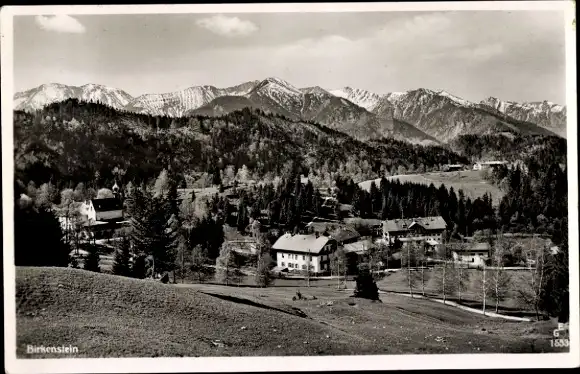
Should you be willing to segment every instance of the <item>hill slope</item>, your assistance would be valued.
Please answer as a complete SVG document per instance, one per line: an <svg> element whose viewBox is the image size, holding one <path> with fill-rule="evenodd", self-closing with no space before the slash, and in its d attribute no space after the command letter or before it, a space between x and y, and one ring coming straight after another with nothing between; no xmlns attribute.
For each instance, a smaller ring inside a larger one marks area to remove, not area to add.
<svg viewBox="0 0 580 374"><path fill-rule="evenodd" d="M467 162L463 158L445 149L437 147L422 147L392 140L378 144L362 143L343 133L311 122L297 121L265 114L261 111L241 110L219 117L200 117L178 118L158 117L118 111L96 104L89 104L71 101L50 105L35 113L14 112L15 168L34 178L36 183L43 183L51 178L61 180L69 178L77 182L91 180L98 169L103 178L111 178L111 169L117 166L127 169L126 179L156 176L169 162L177 173L201 172L212 170L217 164L221 169L230 164L238 169L245 165L260 179L270 172L279 175L284 166L290 162L310 170L335 172L348 163L362 178L376 176L382 167L390 168L423 164L427 170L448 162ZM29 178L23 176L22 181L28 182Z"/></svg>
<svg viewBox="0 0 580 374"><path fill-rule="evenodd" d="M305 355L385 354L391 353L525 352L549 349L547 336L522 336L529 325L489 319L444 306L393 296L381 304L349 298L343 293L326 289L309 290L309 294L318 294L319 299L293 303L287 288L250 289L199 285L193 289L66 268L16 268L17 357L25 357L25 344L60 345L66 342L79 348L79 357L216 356ZM437 336L445 337L445 342L436 341ZM332 300L334 304L330 309L325 303ZM481 326L494 333L481 332Z"/></svg>

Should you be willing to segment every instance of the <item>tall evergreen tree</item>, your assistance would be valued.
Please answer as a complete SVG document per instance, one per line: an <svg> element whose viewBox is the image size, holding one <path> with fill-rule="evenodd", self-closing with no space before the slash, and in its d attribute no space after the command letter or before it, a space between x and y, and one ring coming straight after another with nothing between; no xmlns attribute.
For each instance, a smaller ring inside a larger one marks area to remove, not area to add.
<svg viewBox="0 0 580 374"><path fill-rule="evenodd" d="M116 242L115 248L116 247L113 266L112 268L113 274L117 275L126 276L131 276L132 271L131 266L130 240L128 236L122 235Z"/></svg>
<svg viewBox="0 0 580 374"><path fill-rule="evenodd" d="M15 266L49 266L66 267L69 263L69 255L71 248L63 240L64 235L60 224L56 216L52 210L43 206L37 207L30 205L24 208L15 207L14 215L14 234Z"/></svg>
<svg viewBox="0 0 580 374"><path fill-rule="evenodd" d="M84 267L83 265L84 270L92 271L95 272L100 272L100 265L99 267L100 258L97 247L93 245L89 244L86 248L87 248L87 254L84 259Z"/></svg>

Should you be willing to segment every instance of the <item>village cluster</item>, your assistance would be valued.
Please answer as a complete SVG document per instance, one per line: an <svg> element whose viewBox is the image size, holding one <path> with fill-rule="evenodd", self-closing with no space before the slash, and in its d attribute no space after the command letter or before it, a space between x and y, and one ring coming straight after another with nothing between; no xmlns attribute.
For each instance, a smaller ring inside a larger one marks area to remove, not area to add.
<svg viewBox="0 0 580 374"><path fill-rule="evenodd" d="M430 266L442 261L438 254L446 232L449 228L442 216L415 217L404 217L386 220L356 217L352 213L352 206L339 203L334 195L325 189L320 189L323 196L323 206L331 213L336 205L345 217L337 217L333 214L310 217L297 232L274 230L274 234L277 238L270 248L271 255L274 260L272 272L278 276L311 274L315 276L334 275L331 263L331 255L339 249L343 251L349 262L355 264L372 250L380 246L389 248L391 262L376 261L377 270L402 267L405 248L409 246L422 249L421 266ZM116 182L111 189L114 197L88 199L78 205L81 221L81 240L94 242L106 246L114 237L115 230L131 225L120 189ZM488 242L465 237L462 243L444 243L454 262L469 268L479 268L490 263L491 246ZM257 255L258 245L255 231L269 226L265 211L259 218L254 220L250 219L250 235L242 235L226 236L224 244L242 256ZM472 168L482 170L505 164L501 161L477 162ZM60 215L59 219L64 232L74 230L72 221L68 217ZM236 205L237 192L225 191L224 195L232 206ZM191 194L190 189L179 189L177 198L181 201ZM464 169L465 165L445 165L445 171L452 171ZM244 185L239 185L238 189L251 188L257 184L254 180ZM80 253L78 247L73 254L82 258L85 253ZM302 183L307 183L308 179L302 175Z"/></svg>

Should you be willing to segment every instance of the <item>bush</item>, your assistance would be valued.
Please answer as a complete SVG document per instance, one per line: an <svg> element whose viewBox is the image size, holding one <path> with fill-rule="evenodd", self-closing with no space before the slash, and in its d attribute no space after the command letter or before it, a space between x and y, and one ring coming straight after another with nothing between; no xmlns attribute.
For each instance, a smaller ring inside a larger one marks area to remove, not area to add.
<svg viewBox="0 0 580 374"><path fill-rule="evenodd" d="M374 279L371 274L368 270L361 270L360 274L355 278L356 283L356 287L354 293L354 297L364 298L374 300L379 300L378 288Z"/></svg>

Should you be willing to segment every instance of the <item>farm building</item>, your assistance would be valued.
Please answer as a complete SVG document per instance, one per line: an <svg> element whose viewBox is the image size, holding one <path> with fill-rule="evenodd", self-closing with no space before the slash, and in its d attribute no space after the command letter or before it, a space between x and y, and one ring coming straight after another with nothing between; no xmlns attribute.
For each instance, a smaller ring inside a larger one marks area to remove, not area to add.
<svg viewBox="0 0 580 374"><path fill-rule="evenodd" d="M459 262L471 264L476 266L480 266L484 264L490 256L491 247L490 247L489 243L474 243L467 246L457 247L452 250L453 256L454 261Z"/></svg>
<svg viewBox="0 0 580 374"><path fill-rule="evenodd" d="M446 221L440 216L433 216L431 217L426 217L403 219L388 220L383 222L383 239L386 243L390 244L394 243L395 237L402 241L423 241L428 242L432 246L436 245L442 241L442 235L446 227Z"/></svg>
<svg viewBox="0 0 580 374"><path fill-rule="evenodd" d="M443 166L443 170L446 171L459 171L464 169L464 165L458 164L448 164Z"/></svg>
<svg viewBox="0 0 580 374"><path fill-rule="evenodd" d="M310 234L314 234L317 232L320 234L324 234L336 240L338 245L340 245L358 240L361 235L352 225L346 225L336 221L322 222L316 222L312 221L307 224L305 233Z"/></svg>
<svg viewBox="0 0 580 374"><path fill-rule="evenodd" d="M382 231L383 221L378 219L354 217L356 218L345 218L344 222L354 227L362 235L369 235L375 237L382 237Z"/></svg>
<svg viewBox="0 0 580 374"><path fill-rule="evenodd" d="M316 234L309 234L305 235L301 234L294 235L290 234L285 234L278 239L271 248L276 252L276 256L277 268L282 269L288 268L289 271L306 271L308 266L313 273L322 273L330 270L330 260L329 255L335 251L337 247L337 241L328 236Z"/></svg>
<svg viewBox="0 0 580 374"><path fill-rule="evenodd" d="M369 239L365 239L345 244L344 244L343 248L346 253L355 253L359 255L365 254L368 250L374 246L374 243Z"/></svg>
<svg viewBox="0 0 580 374"><path fill-rule="evenodd" d="M506 165L509 163L506 161L483 161L479 162L476 162L473 167L473 170L480 170L491 169L502 165Z"/></svg>
<svg viewBox="0 0 580 374"><path fill-rule="evenodd" d="M253 255L257 254L257 245L255 240L250 238L245 239L233 240L224 241L224 244L228 246L233 251L240 254L245 255Z"/></svg>

